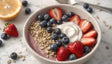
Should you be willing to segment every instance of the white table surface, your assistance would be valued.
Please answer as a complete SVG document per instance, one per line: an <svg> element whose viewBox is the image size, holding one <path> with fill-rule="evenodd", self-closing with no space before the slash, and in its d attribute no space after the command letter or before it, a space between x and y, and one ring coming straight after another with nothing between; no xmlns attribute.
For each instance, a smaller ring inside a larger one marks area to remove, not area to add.
<svg viewBox="0 0 112 64"><path fill-rule="evenodd" d="M27 49L25 45L23 44L24 42L22 33L23 29L23 26L25 22L30 15L25 15L24 11L25 9L25 7L22 7L22 9L18 16L13 20L8 22L13 23L16 25L19 32L19 37L17 38L10 37L8 40L2 41L4 42L4 46L2 47L0 47L0 64L7 64L7 60L11 59L7 57L9 56L11 52L17 52L17 53L21 52L23 53L21 54L26 56L25 61L22 61L22 59L19 59L15 62L17 63L11 63L14 64L44 64L42 63L37 60L27 51L25 50ZM111 12L107 11L104 10L99 12L97 8L95 7L93 7L94 11L94 13L92 14L94 17L98 16L99 18L100 19L96 19L100 25L100 26L102 30L102 40L100 45L98 49L91 59L87 62L84 64L112 64L112 29L110 29L103 24L102 21L103 21L107 22L105 23L112 26L112 17ZM27 1L31 4L27 6L32 9L32 13L41 8L49 5L57 4L59 4L54 1L56 0L29 0ZM95 0L83 0L86 1L93 3L99 3L100 1L101 5L111 6L109 5L111 5L110 2L112 2L111 0L97 0L99 1ZM4 25L6 22L2 20L0 20L0 28L2 28L3 30ZM3 33L1 29L0 32L1 35ZM108 45L109 49L107 50L106 48Z"/></svg>

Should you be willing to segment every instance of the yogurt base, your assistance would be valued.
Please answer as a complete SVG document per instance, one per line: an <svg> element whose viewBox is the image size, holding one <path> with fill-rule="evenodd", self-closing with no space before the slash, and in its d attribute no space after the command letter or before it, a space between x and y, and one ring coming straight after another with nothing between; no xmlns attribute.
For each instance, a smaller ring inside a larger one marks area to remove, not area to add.
<svg viewBox="0 0 112 64"><path fill-rule="evenodd" d="M70 42L71 43L75 41L80 41L83 34L82 35L82 31L78 25L73 22L66 22L60 25L57 25L57 28L60 28L62 32L63 33L67 35L68 38L69 36Z"/></svg>

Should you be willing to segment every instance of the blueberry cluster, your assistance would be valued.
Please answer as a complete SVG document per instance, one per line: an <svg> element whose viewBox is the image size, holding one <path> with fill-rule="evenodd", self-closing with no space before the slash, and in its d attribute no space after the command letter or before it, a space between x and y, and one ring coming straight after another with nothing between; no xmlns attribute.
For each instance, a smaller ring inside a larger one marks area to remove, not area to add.
<svg viewBox="0 0 112 64"><path fill-rule="evenodd" d="M25 10L25 14L30 14L31 13L31 9L30 8L26 8ZM28 6L28 0L27 2L26 0L22 2L22 4L25 8L26 7Z"/></svg>
<svg viewBox="0 0 112 64"><path fill-rule="evenodd" d="M57 28L53 30L52 26L53 28L53 24L58 24L59 25L63 23L63 21L66 22L70 20L68 19L74 15L74 13L72 12L67 13L69 14L63 14L62 19L63 20L57 20L57 21L53 18L51 18L49 14L41 15L40 13L37 17L37 20L41 21L40 22L40 26L43 28L47 28L45 29L49 32L47 33L50 33L54 32L51 37L52 39L56 41L56 43L55 44L51 44L50 49L53 51L57 51L59 47L63 45L64 44L68 44L69 42L69 38L65 35L67 34L62 33L60 29L61 28Z"/></svg>
<svg viewBox="0 0 112 64"><path fill-rule="evenodd" d="M88 3L84 3L83 6L90 14L91 12L92 14L93 10L91 7L90 8Z"/></svg>

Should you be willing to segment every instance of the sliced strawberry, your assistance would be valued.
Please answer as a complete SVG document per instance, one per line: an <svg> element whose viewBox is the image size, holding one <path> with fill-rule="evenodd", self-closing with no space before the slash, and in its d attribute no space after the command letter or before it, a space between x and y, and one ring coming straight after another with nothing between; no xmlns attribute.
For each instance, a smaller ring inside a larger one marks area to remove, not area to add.
<svg viewBox="0 0 112 64"><path fill-rule="evenodd" d="M92 25L90 22L84 19L81 20L79 25L82 30L83 34L84 33L91 29Z"/></svg>
<svg viewBox="0 0 112 64"><path fill-rule="evenodd" d="M92 30L90 31L86 33L85 33L83 37L96 37L97 36L97 32L94 30Z"/></svg>
<svg viewBox="0 0 112 64"><path fill-rule="evenodd" d="M49 11L49 15L53 18L55 18L57 20L61 20L62 16L62 10L59 8L54 8Z"/></svg>
<svg viewBox="0 0 112 64"><path fill-rule="evenodd" d="M14 24L8 24L6 28L5 27L5 32L6 34L11 36L18 37L18 32Z"/></svg>
<svg viewBox="0 0 112 64"><path fill-rule="evenodd" d="M72 22L77 23L75 24L79 24L80 20L79 16L77 15L75 15L71 17L69 21Z"/></svg>
<svg viewBox="0 0 112 64"><path fill-rule="evenodd" d="M82 44L86 46L89 46L90 47L95 45L95 38L91 37L88 38L84 37L81 39Z"/></svg>
<svg viewBox="0 0 112 64"><path fill-rule="evenodd" d="M57 52L57 60L59 61L63 61L67 60L70 54L70 51L64 47L60 47Z"/></svg>
<svg viewBox="0 0 112 64"><path fill-rule="evenodd" d="M69 44L68 47L69 51L70 51L74 54L79 58L83 56L84 48L83 44L79 41L75 41L75 42Z"/></svg>

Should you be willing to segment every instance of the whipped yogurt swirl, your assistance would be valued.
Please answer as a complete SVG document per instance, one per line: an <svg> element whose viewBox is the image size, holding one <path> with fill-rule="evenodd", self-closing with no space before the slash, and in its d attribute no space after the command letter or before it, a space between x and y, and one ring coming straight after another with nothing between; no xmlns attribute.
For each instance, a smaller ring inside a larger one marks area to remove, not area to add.
<svg viewBox="0 0 112 64"><path fill-rule="evenodd" d="M68 38L69 36L70 42L71 43L78 40L79 42L82 36L82 31L78 25L72 22L67 22L60 25L57 25L57 28L60 28L62 32L63 33L67 35Z"/></svg>

